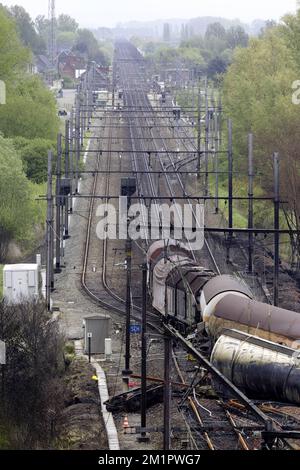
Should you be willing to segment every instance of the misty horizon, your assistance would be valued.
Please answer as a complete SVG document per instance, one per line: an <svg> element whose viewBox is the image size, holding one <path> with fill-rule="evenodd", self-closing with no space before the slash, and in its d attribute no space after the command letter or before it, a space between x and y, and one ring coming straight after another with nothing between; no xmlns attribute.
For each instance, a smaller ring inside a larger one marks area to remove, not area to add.
<svg viewBox="0 0 300 470"><path fill-rule="evenodd" d="M169 0L162 2L158 0L147 0L142 3L135 0L124 1L118 0L101 5L97 0L88 0L83 3L75 3L70 0L61 0L56 2L56 15L63 13L74 17L81 26L91 28L106 27L111 28L128 23L142 23L172 21L188 21L193 18L204 17L220 17L231 20L238 20L248 24L258 19L263 20L273 19L278 21L283 15L289 12L296 12L296 0L276 1L266 0L262 2L258 0L252 0L251 5L235 0L218 0L204 1L200 6L198 0L187 0L183 2L176 2ZM24 7L34 19L39 15L48 16L48 1L44 0L38 3L33 0L8 0L1 3L6 6L19 5Z"/></svg>

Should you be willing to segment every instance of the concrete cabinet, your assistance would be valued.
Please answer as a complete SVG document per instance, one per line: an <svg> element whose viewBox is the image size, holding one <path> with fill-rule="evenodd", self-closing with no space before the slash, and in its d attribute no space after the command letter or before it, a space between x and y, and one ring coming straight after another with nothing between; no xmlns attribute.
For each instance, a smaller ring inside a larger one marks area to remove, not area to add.
<svg viewBox="0 0 300 470"><path fill-rule="evenodd" d="M94 315L85 317L83 321L84 333L84 348L85 354L89 354L89 337L91 342L91 354L105 354L105 339L111 338L111 319L109 315Z"/></svg>

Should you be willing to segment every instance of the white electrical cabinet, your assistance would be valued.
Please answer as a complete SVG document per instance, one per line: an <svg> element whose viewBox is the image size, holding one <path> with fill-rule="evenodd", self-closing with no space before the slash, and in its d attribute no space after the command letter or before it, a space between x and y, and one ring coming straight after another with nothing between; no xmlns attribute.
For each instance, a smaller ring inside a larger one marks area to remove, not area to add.
<svg viewBox="0 0 300 470"><path fill-rule="evenodd" d="M4 298L8 303L17 304L28 300L37 299L41 294L41 290L42 284L41 280L40 267L38 264L18 264L14 265L8 265L4 266L3 275L3 292Z"/></svg>

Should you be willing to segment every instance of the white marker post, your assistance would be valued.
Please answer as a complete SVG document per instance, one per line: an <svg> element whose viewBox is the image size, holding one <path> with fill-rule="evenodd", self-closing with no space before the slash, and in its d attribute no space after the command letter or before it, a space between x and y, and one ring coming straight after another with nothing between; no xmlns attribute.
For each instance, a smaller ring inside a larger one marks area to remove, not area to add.
<svg viewBox="0 0 300 470"><path fill-rule="evenodd" d="M3 402L4 400L4 367L6 364L6 343L0 340L0 360L1 370L2 394L1 393Z"/></svg>
<svg viewBox="0 0 300 470"><path fill-rule="evenodd" d="M5 365L6 363L6 346L5 342L4 342L0 340L0 363L1 365Z"/></svg>
<svg viewBox="0 0 300 470"><path fill-rule="evenodd" d="M88 343L88 351L89 363L91 363L91 347L92 335L93 337L92 333L87 333Z"/></svg>

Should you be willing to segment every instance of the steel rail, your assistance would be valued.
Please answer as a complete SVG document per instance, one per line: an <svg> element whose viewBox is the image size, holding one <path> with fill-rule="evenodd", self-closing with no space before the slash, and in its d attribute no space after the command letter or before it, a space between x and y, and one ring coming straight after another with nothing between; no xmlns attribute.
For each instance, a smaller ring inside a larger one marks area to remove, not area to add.
<svg viewBox="0 0 300 470"><path fill-rule="evenodd" d="M99 172L94 174L94 179L92 185L92 195L90 199L88 220L86 232L86 237L84 253L82 276L81 277L81 284L84 290L90 298L107 310L123 316L125 312L124 309L103 300L89 288L87 280L87 272L91 235L91 231L94 208L94 203L95 199L93 195L96 191ZM105 240L103 244L102 277L103 288L106 290L111 297L123 304L126 301L120 297L110 289L106 280L106 267L107 245L107 240ZM100 165L100 148L96 163L96 168L99 169ZM161 331L157 326L149 322L147 323L155 330ZM140 320L142 316L133 314L132 317L136 320ZM106 187L109 187L108 176L106 179ZM133 306L133 309L141 310L138 306ZM157 319L156 315L148 313L148 317L150 315ZM112 158L108 158L108 166L111 159Z"/></svg>

